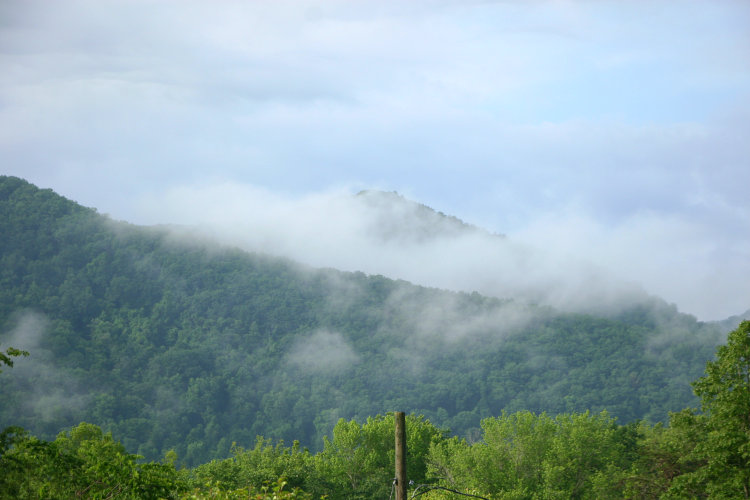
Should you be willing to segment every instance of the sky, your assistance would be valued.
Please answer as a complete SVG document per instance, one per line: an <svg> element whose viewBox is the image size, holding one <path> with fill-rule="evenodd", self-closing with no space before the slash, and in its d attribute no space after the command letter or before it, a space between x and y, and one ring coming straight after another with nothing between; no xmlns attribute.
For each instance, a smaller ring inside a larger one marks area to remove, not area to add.
<svg viewBox="0 0 750 500"><path fill-rule="evenodd" d="M451 288L472 289L465 267L448 265L457 248L435 253L430 266L411 273L396 261L418 264L419 259L351 240L351 207L340 201L364 188L391 191L506 237L539 256L532 268L572 270L549 279L568 280L582 260L613 277L636 284L702 320L719 319L750 309L750 3L743 1L450 1L299 1L5 0L0 3L0 174L19 176L117 219L139 224L212 224L253 248L279 252L312 264L376 272ZM504 258L460 245L461 258L482 262ZM429 281L447 267L451 274ZM506 273L518 260L497 268Z"/></svg>

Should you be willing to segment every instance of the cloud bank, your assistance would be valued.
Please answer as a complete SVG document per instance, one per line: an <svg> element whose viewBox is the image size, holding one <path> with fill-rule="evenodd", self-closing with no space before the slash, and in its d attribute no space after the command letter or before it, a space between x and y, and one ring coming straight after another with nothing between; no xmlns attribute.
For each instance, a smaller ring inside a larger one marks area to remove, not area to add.
<svg viewBox="0 0 750 500"><path fill-rule="evenodd" d="M171 191L168 196L150 200L151 209L167 220L195 225L200 233L248 250L285 256L312 266L380 274L429 286L534 302L574 311L608 312L643 300L645 293L662 293L669 300L699 297L698 291L686 288L680 296L680 287L690 280L707 279L695 270L692 276L678 276L686 262L674 260L679 256L705 269L711 266L710 251L717 249L707 233L695 233L696 225L679 220L664 220L646 215L614 228L603 227L590 219L567 214L541 221L523 233L501 237L471 226L461 226L462 231L441 228L425 237L423 224L433 228L434 220L424 220L425 207L391 194L383 194L383 203L374 204L365 196L352 194L344 190L322 193L302 198L286 198L256 187L224 184L198 188L182 188ZM726 274L722 278L724 286L734 283L741 300L744 283ZM733 269L748 265L742 262L733 262L726 267ZM695 254L673 246L680 241ZM705 250L696 244L701 241L707 242ZM728 305L742 308L740 300Z"/></svg>
<svg viewBox="0 0 750 500"><path fill-rule="evenodd" d="M292 346L287 354L287 362L307 373L322 374L339 372L345 370L358 362L359 358L352 347L340 333L324 330L318 330L307 336L300 339Z"/></svg>
<svg viewBox="0 0 750 500"><path fill-rule="evenodd" d="M46 316L40 313L28 310L16 313L11 319L12 328L3 335L3 344L28 351L30 355L14 364L14 380L22 384L24 396L21 413L41 417L42 420L51 420L62 416L74 424L74 415L89 403L90 395L82 387L81 381L75 376L56 367L53 353L44 347L44 337L48 335L52 326Z"/></svg>
<svg viewBox="0 0 750 500"><path fill-rule="evenodd" d="M354 267L354 256L325 259L326 244L279 236L267 227L272 220L298 233L340 237L344 248L357 253L361 244L348 241L341 228L356 226L333 200L307 214L299 211L344 190L350 194L366 187L396 191L552 256L516 271L534 283L537 269L565 275L570 259L590 262L663 297L705 320L742 312L749 306L750 209L744 187L750 184L750 58L750 4L741 1L681 2L444 1L440 0L342 2L337 0L208 3L197 1L7 0L0 5L0 159L4 173L20 176L118 218L137 223L204 222L201 214L188 221L177 199L191 190L199 200L227 190L220 226L231 227L234 209L258 221L257 229L267 240L252 245L294 254L301 243L309 261ZM248 198L231 198L245 189L283 211L275 216ZM394 249L384 248L388 265L371 264L374 271L399 271ZM477 274L466 264L452 272L461 288ZM480 249L461 248L466 259L503 260ZM436 251L422 249L425 259L448 259ZM513 275L515 266L505 264L501 273Z"/></svg>

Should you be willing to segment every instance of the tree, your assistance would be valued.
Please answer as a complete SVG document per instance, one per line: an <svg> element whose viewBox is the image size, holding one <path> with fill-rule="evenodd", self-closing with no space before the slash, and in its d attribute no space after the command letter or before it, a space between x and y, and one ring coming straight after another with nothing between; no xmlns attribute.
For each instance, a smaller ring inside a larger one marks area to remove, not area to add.
<svg viewBox="0 0 750 500"><path fill-rule="evenodd" d="M197 467L192 471L193 479L200 484L209 484L219 483L224 489L259 488L283 477L288 486L292 488L301 488L306 487L308 482L314 482L315 476L312 467L312 458L308 450L301 448L299 441L295 441L291 447L285 447L283 441L278 442L274 447L269 439L258 436L254 448L247 449L234 445L231 450L233 457L223 460L215 460Z"/></svg>
<svg viewBox="0 0 750 500"><path fill-rule="evenodd" d="M701 398L702 411L707 415L705 435L695 446L691 458L702 464L697 470L676 478L670 491L675 494L702 489L709 498L750 498L750 321L744 321L729 335L727 344L718 348L716 360L708 362L705 375L693 383L694 392Z"/></svg>
<svg viewBox="0 0 750 500"><path fill-rule="evenodd" d="M509 414L504 411L500 417L484 419L481 424L483 431L482 441L469 445L454 438L431 447L430 471L446 486L472 494L485 495L506 499L535 498L622 498L621 489L614 478L619 478L632 463L636 429L632 426L617 426L615 420L605 412L593 415L589 413L562 414L553 418L543 413L539 415L526 411Z"/></svg>
<svg viewBox="0 0 750 500"><path fill-rule="evenodd" d="M0 443L6 449L0 458L0 499L35 498L90 498L157 499L176 498L185 488L172 464L152 463L137 463L142 457L127 453L123 446L112 438L111 434L104 434L98 426L82 423L67 432L63 432L53 442L43 441L29 435L19 428L10 428L0 433Z"/></svg>
<svg viewBox="0 0 750 500"><path fill-rule="evenodd" d="M24 357L30 354L26 351L11 347L8 347L5 352L0 351L0 366L5 365L9 367L13 367L13 357L24 356ZM0 369L0 374L2 371Z"/></svg>
<svg viewBox="0 0 750 500"><path fill-rule="evenodd" d="M333 430L333 439L324 438L324 450L316 456L317 465L322 477L328 478L332 491L329 497L333 500L340 498L352 499L387 498L391 490L395 463L394 416L391 412L385 415L370 416L362 426L355 420L347 421L341 418ZM420 415L411 414L406 416L407 478L417 484L426 482L427 456L432 445L445 439L445 432Z"/></svg>
<svg viewBox="0 0 750 500"><path fill-rule="evenodd" d="M622 471L619 476L613 478L612 484L618 484L622 491L617 498L667 498L667 493L676 477L695 471L702 466L702 461L696 460L692 452L705 435L706 417L693 409L685 409L680 412L672 413L670 417L669 426L665 426L661 423L652 426L646 422L635 423L629 426L635 431L636 444L634 448L635 458L630 469ZM685 488L676 496L684 498L699 498L703 489Z"/></svg>

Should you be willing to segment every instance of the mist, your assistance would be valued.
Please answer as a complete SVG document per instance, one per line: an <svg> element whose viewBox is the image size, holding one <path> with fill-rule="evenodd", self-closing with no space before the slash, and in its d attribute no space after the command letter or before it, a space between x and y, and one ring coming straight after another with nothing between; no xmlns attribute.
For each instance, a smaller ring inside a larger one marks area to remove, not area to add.
<svg viewBox="0 0 750 500"><path fill-rule="evenodd" d="M483 229L437 213L394 193L355 194L345 188L297 198L287 197L250 185L222 184L199 188L185 187L171 191L162 198L148 200L144 208L173 223L190 225L198 238L211 237L246 250L283 256L310 266L378 274L426 286L456 291L475 292L494 297L551 306L565 311L611 313L645 300L649 293L663 293L666 300L689 299L689 294L680 296L659 282L674 278L675 266L668 265L673 254L666 250L677 242L665 237L649 248L658 221L645 221L637 226L610 233L597 226L595 231L582 227L587 222L555 219L547 225L532 226L517 236L493 234Z"/></svg>
<svg viewBox="0 0 750 500"><path fill-rule="evenodd" d="M20 384L23 388L24 396L20 414L31 415L44 421L54 421L62 416L72 424L76 423L77 412L89 404L90 394L84 389L82 381L68 371L57 367L53 353L44 346L44 340L54 326L45 315L32 310L16 312L9 320L10 328L2 334L3 344L27 351L31 354L15 362L13 369L13 377L8 379L12 383Z"/></svg>
<svg viewBox="0 0 750 500"><path fill-rule="evenodd" d="M570 310L618 308L643 292L657 295L703 320L726 318L750 308L750 209L747 201L750 107L748 2L621 2L470 2L418 0L407 2L223 2L219 5L193 1L145 3L121 0L54 2L8 0L0 5L0 160L5 171L133 224L198 224L227 243L285 256L313 265L384 274L422 284L539 301ZM507 237L504 244L483 235L372 238L372 226L383 222L349 199L362 188L390 190Z"/></svg>
<svg viewBox="0 0 750 500"><path fill-rule="evenodd" d="M359 357L340 333L324 330L318 330L309 335L300 337L287 354L287 363L309 374L323 374L342 371L348 369L359 361Z"/></svg>

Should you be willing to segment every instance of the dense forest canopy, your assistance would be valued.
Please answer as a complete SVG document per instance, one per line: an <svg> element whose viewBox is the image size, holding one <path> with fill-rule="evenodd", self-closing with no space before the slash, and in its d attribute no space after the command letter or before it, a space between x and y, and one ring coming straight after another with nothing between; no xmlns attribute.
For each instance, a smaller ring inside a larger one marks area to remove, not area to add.
<svg viewBox="0 0 750 500"><path fill-rule="evenodd" d="M503 298L420 287L382 276L309 268L277 257L249 253L192 237L188 228L140 227L118 222L16 177L0 177L0 344L32 353L18 362L0 388L0 427L18 425L46 440L85 420L118 437L125 448L154 461L174 449L181 464L193 465L228 456L233 446L251 447L259 435L272 440L299 441L314 452L325 451L325 440L340 418L364 420L395 409L423 415L435 425L473 443L482 437L481 419L519 411L554 414L603 411L622 424L639 420L666 421L670 412L698 404L689 384L698 377L726 332L720 325L699 322L654 297L607 316L563 313L548 307Z"/></svg>
<svg viewBox="0 0 750 500"><path fill-rule="evenodd" d="M690 408L670 415L670 428L641 421L620 426L608 413L567 413L554 416L523 411L482 419L480 440L472 443L448 435L422 416L411 415L406 418L406 474L410 498L449 499L459 495L483 499L529 499L542 498L605 499L750 498L750 459L746 452L750 443L750 321L745 321L729 335L727 344L718 348L716 360L707 363L705 375L693 383L705 414ZM54 441L43 441L14 426L0 432L0 498L247 499L268 500L324 498L334 500L394 497L394 414L369 417L365 422L339 420L319 453L312 454L295 441L290 447L258 437L253 448L233 446L230 457L205 463L190 469L174 467L178 455L169 450L160 462L144 462L95 425L82 423L59 434Z"/></svg>

